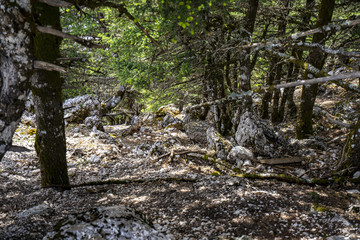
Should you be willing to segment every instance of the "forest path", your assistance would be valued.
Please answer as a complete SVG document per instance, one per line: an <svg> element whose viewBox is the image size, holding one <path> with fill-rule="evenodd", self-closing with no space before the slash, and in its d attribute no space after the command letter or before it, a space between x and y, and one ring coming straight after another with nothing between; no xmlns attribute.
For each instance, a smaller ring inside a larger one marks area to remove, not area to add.
<svg viewBox="0 0 360 240"><path fill-rule="evenodd" d="M14 138L14 145L25 147L32 151L9 152L0 164L0 227L0 239L41 239L59 219L71 213L81 212L97 206L125 205L139 210L155 223L156 228L168 235L169 239L234 239L245 235L253 239L323 239L332 236L343 236L347 239L360 239L360 225L359 206L360 194L355 185L330 187L300 185L272 180L252 180L231 176L227 170L197 157L174 157L171 162L167 157L156 161L147 156L147 152L154 142L160 140L164 141L169 138L180 139L181 133L175 129L160 129L148 126L133 134L126 137L120 137L126 126L117 126L105 127L111 137L105 137L77 125L67 127L68 157L69 175L73 184L92 181L101 181L115 179L145 179L152 180L148 182L79 187L75 188L70 191L58 192L52 189L41 189L37 158L33 147L34 133L32 127L21 124ZM110 138L121 138L125 146L119 147ZM247 171L257 167L264 172L271 169L252 165ZM187 142L182 147L194 148L193 143ZM39 210L33 210L37 205Z"/></svg>

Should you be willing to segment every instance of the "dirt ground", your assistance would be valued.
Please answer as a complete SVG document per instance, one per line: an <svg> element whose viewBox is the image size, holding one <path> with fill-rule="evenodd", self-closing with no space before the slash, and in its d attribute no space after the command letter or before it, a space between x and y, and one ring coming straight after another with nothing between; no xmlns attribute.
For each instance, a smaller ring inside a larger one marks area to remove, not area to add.
<svg viewBox="0 0 360 240"><path fill-rule="evenodd" d="M42 239L60 219L71 214L82 212L98 206L113 206L120 205L133 208L141 212L154 223L155 228L166 235L169 239L320 239L360 239L360 187L352 183L334 184L323 186L288 183L283 181L245 178L225 165L211 161L194 152L208 151L205 147L192 142L180 131L174 128L166 129L155 126L143 126L129 135L123 136L129 126L106 126L106 134L92 132L82 125L67 125L67 152L69 176L72 184L78 184L92 181L127 180L126 184L110 184L94 186L76 187L69 191L59 192L53 189L40 187L40 173L38 160L33 146L35 133L34 127L23 121L16 132L13 141L14 147L0 163L0 239ZM317 139L327 144L325 148L302 148L298 154L304 158L303 162L297 165L267 166L255 161L250 165L240 168L241 173L264 174L284 174L304 179L326 177L331 175L345 138L346 129L332 125L323 117L317 117L315 128ZM187 150L187 154L162 157L148 155L156 140L165 142L173 149L179 148ZM347 105L338 105L330 88L317 103L325 108L344 113ZM282 124L281 129L288 138L294 135L293 123Z"/></svg>

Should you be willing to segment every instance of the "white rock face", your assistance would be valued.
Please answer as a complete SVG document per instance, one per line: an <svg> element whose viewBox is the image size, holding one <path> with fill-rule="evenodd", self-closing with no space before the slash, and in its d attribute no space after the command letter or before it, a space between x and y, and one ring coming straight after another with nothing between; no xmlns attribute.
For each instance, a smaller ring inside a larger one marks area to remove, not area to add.
<svg viewBox="0 0 360 240"><path fill-rule="evenodd" d="M248 160L252 160L254 157L252 152L248 149L244 147L240 146L236 146L232 148L227 157L227 160L231 163L236 163L240 161L244 162L244 161Z"/></svg>
<svg viewBox="0 0 360 240"><path fill-rule="evenodd" d="M59 239L66 239L70 240L81 239L122 239L153 240L163 240L167 239L165 235L156 230L145 220L141 214L129 208L118 206L114 206L110 207L99 207L84 213L69 216L66 220L62 222L57 231L49 233L42 240Z"/></svg>

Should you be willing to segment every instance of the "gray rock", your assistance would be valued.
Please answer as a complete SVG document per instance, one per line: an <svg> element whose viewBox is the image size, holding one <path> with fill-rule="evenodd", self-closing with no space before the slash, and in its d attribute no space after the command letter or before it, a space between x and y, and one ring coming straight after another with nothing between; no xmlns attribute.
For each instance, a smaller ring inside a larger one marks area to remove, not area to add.
<svg viewBox="0 0 360 240"><path fill-rule="evenodd" d="M96 129L102 130L101 104L99 100L92 96L88 95L82 95L84 96L79 96L71 99L67 99L63 105L64 110L65 108L64 117L68 123L72 123L70 122L77 123L85 123L90 128L96 127Z"/></svg>
<svg viewBox="0 0 360 240"><path fill-rule="evenodd" d="M238 162L239 161L252 160L254 157L252 152L248 149L244 147L240 146L236 146L232 148L227 157L227 160L231 163L233 164Z"/></svg>
<svg viewBox="0 0 360 240"><path fill-rule="evenodd" d="M156 141L151 147L149 151L149 156L156 155L156 156L160 156L167 153L168 152L164 145L165 144L161 141Z"/></svg>
<svg viewBox="0 0 360 240"><path fill-rule="evenodd" d="M91 155L87 160L88 162L95 163L99 163L101 160L99 156L95 155Z"/></svg>
<svg viewBox="0 0 360 240"><path fill-rule="evenodd" d="M296 149L311 148L311 149L326 150L327 148L327 147L325 143L315 139L304 139L300 140L296 139L291 139L290 142L290 146L291 146Z"/></svg>
<svg viewBox="0 0 360 240"><path fill-rule="evenodd" d="M167 239L164 234L158 231L139 213L129 208L118 206L114 206L110 207L98 207L86 212L68 216L67 218L62 220L54 227L54 231L47 234L42 240L59 239L66 239L70 240L81 239L125 239L150 240L154 239L158 240Z"/></svg>
<svg viewBox="0 0 360 240"><path fill-rule="evenodd" d="M360 178L360 171L358 171L354 173L353 176L354 180L356 178Z"/></svg>
<svg viewBox="0 0 360 240"><path fill-rule="evenodd" d="M235 134L235 139L237 143L241 146L252 149L253 153L258 156L275 157L280 157L282 151L287 143L285 139L281 133L277 133L266 121L262 120L254 113L250 111L247 111L241 115L237 130Z"/></svg>
<svg viewBox="0 0 360 240"><path fill-rule="evenodd" d="M235 240L253 240L253 239L245 235L243 235L243 236L235 238Z"/></svg>
<svg viewBox="0 0 360 240"><path fill-rule="evenodd" d="M207 130L210 126L207 122L203 121L195 121L193 122L189 122L185 124L184 125L185 132L190 139L196 143L204 144L207 143L207 139L206 132Z"/></svg>
<svg viewBox="0 0 360 240"><path fill-rule="evenodd" d="M243 166L252 166L253 165L251 160L245 160L243 164Z"/></svg>
<svg viewBox="0 0 360 240"><path fill-rule="evenodd" d="M220 133L216 131L214 127L209 127L206 132L207 141L210 149L215 150L218 158L225 160L228 154L232 147L232 146L231 142L225 139Z"/></svg>
<svg viewBox="0 0 360 240"><path fill-rule="evenodd" d="M54 209L53 209L46 204L44 203L39 205L38 205L24 211L19 214L20 219L21 218L24 218L36 215L46 215L51 213L54 212Z"/></svg>

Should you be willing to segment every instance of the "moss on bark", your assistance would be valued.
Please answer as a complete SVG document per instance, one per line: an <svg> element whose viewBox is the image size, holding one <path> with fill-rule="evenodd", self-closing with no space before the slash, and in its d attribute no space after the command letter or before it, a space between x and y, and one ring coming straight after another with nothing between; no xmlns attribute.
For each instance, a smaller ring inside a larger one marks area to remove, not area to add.
<svg viewBox="0 0 360 240"><path fill-rule="evenodd" d="M66 154L65 129L63 120L62 99L61 92L63 81L59 73L52 71L38 70L32 80L32 89L34 97L37 127L37 132L35 142L35 147L40 161L41 177L41 183L42 187L61 185L63 189L69 188L70 185L67 171ZM34 38L35 48L35 55L36 59L56 64L57 59L60 55L59 47L62 39L49 35L40 33L36 33ZM34 6L35 11L34 16L39 25L44 26L50 26L55 29L60 29L60 16L58 8L49 6L41 3L36 3Z"/></svg>

